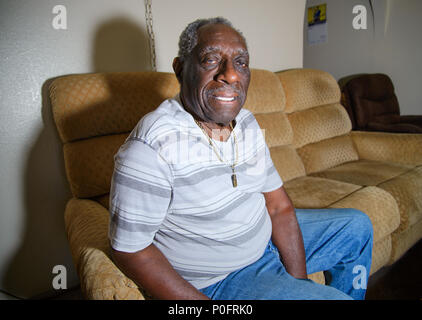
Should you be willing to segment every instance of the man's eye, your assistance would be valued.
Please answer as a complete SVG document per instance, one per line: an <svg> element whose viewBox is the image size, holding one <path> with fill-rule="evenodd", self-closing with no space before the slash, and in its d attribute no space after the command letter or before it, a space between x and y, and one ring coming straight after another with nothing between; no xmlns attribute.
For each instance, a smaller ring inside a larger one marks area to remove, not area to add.
<svg viewBox="0 0 422 320"><path fill-rule="evenodd" d="M215 64L217 63L217 59L213 58L206 58L204 61L205 64Z"/></svg>
<svg viewBox="0 0 422 320"><path fill-rule="evenodd" d="M236 62L238 63L237 64L243 68L244 68L248 67L248 63L244 61L240 60Z"/></svg>

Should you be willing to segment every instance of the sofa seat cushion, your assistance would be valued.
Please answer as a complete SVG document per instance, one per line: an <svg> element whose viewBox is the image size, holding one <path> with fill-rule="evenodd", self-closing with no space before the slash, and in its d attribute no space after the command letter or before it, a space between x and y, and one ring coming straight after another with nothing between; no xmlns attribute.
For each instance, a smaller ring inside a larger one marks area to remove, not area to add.
<svg viewBox="0 0 422 320"><path fill-rule="evenodd" d="M392 245L391 236L390 234L385 237L374 242L373 241L372 256L372 260L371 264L370 275L373 274L380 269L390 261L392 250Z"/></svg>
<svg viewBox="0 0 422 320"><path fill-rule="evenodd" d="M407 251L410 248L414 245L421 239L422 231L422 220L414 224L402 232L396 231L391 235L392 241L392 251L390 260L387 264L392 264L403 256Z"/></svg>
<svg viewBox="0 0 422 320"><path fill-rule="evenodd" d="M391 162L387 162L368 160L359 160L346 163L340 165L323 171L312 173L311 176L319 177L329 179L345 182L362 186L376 186L386 181L412 170L415 166L409 165L399 164Z"/></svg>
<svg viewBox="0 0 422 320"><path fill-rule="evenodd" d="M361 186L351 184L317 177L303 176L289 181L284 184L284 187L291 200L296 208L324 208L361 188Z"/></svg>
<svg viewBox="0 0 422 320"><path fill-rule="evenodd" d="M312 176L340 181L354 184L362 186L376 186L390 193L397 202L400 214L400 224L399 231L402 231L422 219L422 166L416 167L412 165L399 164L390 162L375 161L369 160L359 160L340 165L336 167L312 174Z"/></svg>
<svg viewBox="0 0 422 320"><path fill-rule="evenodd" d="M400 213L400 225L398 232L403 231L422 220L422 166L419 166L405 173L378 185L379 187L393 195L397 202Z"/></svg>
<svg viewBox="0 0 422 320"><path fill-rule="evenodd" d="M374 244L389 235L397 229L400 222L399 209L396 201L390 193L378 187L369 186L360 189L344 198L330 205L329 208L355 208L367 214L371 221L373 226L374 236Z"/></svg>

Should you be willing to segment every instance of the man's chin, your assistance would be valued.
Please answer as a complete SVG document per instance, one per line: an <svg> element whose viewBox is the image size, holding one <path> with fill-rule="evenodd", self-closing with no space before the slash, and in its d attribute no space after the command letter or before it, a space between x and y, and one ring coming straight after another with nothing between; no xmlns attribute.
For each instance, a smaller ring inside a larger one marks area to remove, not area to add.
<svg viewBox="0 0 422 320"><path fill-rule="evenodd" d="M239 112L230 114L231 115L225 115L223 118L222 116L216 117L214 122L221 126L228 126L236 117L240 111L239 109Z"/></svg>
<svg viewBox="0 0 422 320"><path fill-rule="evenodd" d="M212 119L213 118L215 123L219 123L228 124L233 120L234 120L239 113L242 108L242 106L238 104L230 105L231 106L225 105L218 105L214 104L212 105L213 115Z"/></svg>

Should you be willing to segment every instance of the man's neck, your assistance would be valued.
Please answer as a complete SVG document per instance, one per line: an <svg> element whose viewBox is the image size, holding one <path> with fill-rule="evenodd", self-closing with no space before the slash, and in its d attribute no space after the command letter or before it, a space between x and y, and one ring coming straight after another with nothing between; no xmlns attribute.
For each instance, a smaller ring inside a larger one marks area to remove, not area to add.
<svg viewBox="0 0 422 320"><path fill-rule="evenodd" d="M210 138L219 141L226 141L229 139L232 129L230 125L230 123L226 125L219 124L197 120L199 124L204 130L208 135Z"/></svg>

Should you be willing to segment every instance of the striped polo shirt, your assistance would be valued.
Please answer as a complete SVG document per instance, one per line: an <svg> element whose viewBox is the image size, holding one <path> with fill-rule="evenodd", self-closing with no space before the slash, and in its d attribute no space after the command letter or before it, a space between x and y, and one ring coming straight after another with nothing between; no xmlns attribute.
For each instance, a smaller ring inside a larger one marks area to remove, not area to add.
<svg viewBox="0 0 422 320"><path fill-rule="evenodd" d="M135 252L154 244L164 255L176 271L196 288L200 289L224 279L228 274L254 262L261 257L271 236L272 228L263 193L278 189L283 183L271 159L264 135L252 113L244 108L237 115L235 128L226 142L213 140L215 151L211 146L208 139L189 113L185 111L177 96L163 102L156 110L146 115L140 120L116 155L110 194L110 219L109 236L112 247L118 251ZM231 166L237 155L235 170L238 184L233 188ZM220 160L214 153L220 152Z"/></svg>

